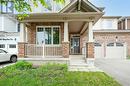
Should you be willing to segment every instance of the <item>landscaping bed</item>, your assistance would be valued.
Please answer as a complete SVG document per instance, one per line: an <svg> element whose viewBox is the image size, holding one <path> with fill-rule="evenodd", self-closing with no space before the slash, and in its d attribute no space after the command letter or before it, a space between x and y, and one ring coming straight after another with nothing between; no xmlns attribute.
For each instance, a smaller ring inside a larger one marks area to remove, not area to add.
<svg viewBox="0 0 130 86"><path fill-rule="evenodd" d="M14 65L6 67L7 68L0 69L0 86L121 86L115 80L104 73L102 72L71 72L67 70L67 65L63 64L45 64L37 68L33 68L32 64L27 62L21 61L22 62L18 62Z"/></svg>

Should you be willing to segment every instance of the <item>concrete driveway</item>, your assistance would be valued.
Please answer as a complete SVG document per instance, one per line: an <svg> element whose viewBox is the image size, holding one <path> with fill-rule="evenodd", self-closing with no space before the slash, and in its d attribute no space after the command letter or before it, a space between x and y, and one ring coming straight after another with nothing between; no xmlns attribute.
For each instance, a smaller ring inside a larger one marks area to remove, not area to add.
<svg viewBox="0 0 130 86"><path fill-rule="evenodd" d="M109 75L114 78L123 86L130 86L130 60L116 59L96 59L95 62L95 66L101 69Z"/></svg>
<svg viewBox="0 0 130 86"><path fill-rule="evenodd" d="M5 62L0 62L0 69L7 66L14 64L15 63Z"/></svg>

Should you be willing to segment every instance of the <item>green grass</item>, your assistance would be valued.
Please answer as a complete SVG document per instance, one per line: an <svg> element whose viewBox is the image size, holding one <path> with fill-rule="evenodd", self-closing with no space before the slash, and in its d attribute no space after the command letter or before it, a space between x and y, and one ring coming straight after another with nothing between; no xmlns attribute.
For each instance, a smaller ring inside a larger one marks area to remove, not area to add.
<svg viewBox="0 0 130 86"><path fill-rule="evenodd" d="M1 69L0 70L0 86L121 86L115 80L104 73L98 72L68 72L67 69L67 65L55 64L47 64L35 69L33 68L32 67L30 63L19 62L15 65L11 66ZM19 66L21 65L22 67Z"/></svg>

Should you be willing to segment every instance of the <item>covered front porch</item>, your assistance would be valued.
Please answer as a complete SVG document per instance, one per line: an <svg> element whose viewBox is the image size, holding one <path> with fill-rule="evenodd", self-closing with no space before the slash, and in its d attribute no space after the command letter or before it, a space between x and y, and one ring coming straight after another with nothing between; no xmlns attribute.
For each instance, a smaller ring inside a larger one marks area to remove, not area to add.
<svg viewBox="0 0 130 86"><path fill-rule="evenodd" d="M85 54L83 50L86 46L86 43L93 43L93 32L92 30L94 22L95 19L89 19L89 16L86 17L88 17L85 22L81 19L78 19L78 17L72 20L66 20L59 22L48 22L44 21L36 22L35 20L28 22L21 22L20 26L21 28L20 37L21 35L21 42L18 44L20 44L24 43L25 47L24 47L25 49L23 54L27 57L32 56L50 57L63 57L68 58L69 55L80 55L84 53ZM77 18L78 20L78 21L76 20Z"/></svg>
<svg viewBox="0 0 130 86"><path fill-rule="evenodd" d="M94 59L94 50L93 41L94 43L93 36L93 25L101 18L104 13L100 10L92 5L88 1L84 0L78 1L79 0L75 1L71 3L60 12L58 13L42 13L30 14L30 16L21 21L20 26L20 38L21 40L19 44L19 57L25 57L30 58L28 57L33 57L37 58L38 57L45 58L49 57L54 58L56 57L61 58L69 58L69 55L82 55L88 60Z"/></svg>

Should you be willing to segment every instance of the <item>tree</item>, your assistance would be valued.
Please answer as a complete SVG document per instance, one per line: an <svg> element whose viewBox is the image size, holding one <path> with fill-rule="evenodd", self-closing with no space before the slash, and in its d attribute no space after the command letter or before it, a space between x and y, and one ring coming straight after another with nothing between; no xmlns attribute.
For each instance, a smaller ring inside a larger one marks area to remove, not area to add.
<svg viewBox="0 0 130 86"><path fill-rule="evenodd" d="M34 8L35 7L38 7L38 3L41 3L44 7L48 8L49 6L46 2L46 0L0 0L1 2L1 6L2 4L6 5L9 3L7 2L12 2L13 3L13 7L9 9L14 9L18 12L18 16L17 14L19 20L21 20L30 15L27 15L29 14L26 13L30 11L31 13L32 9L31 7L32 7L29 2L33 3ZM60 3L64 4L65 2L65 0L52 0L55 1L56 3Z"/></svg>

